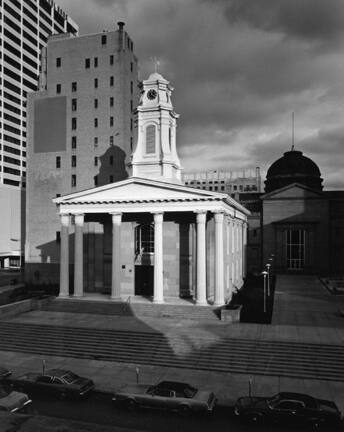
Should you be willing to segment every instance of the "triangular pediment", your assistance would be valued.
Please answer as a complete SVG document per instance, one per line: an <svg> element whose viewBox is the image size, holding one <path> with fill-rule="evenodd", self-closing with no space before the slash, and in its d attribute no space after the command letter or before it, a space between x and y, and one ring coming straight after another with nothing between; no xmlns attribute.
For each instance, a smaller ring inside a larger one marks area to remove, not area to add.
<svg viewBox="0 0 344 432"><path fill-rule="evenodd" d="M318 199L323 197L323 193L320 191L312 189L304 185L298 183L294 183L279 189L273 191L262 196L261 197L262 200L271 199L301 199L318 198Z"/></svg>
<svg viewBox="0 0 344 432"><path fill-rule="evenodd" d="M218 193L200 190L182 185L161 181L132 177L126 180L70 194L53 200L57 204L61 204L89 202L121 202L154 201L159 200L163 201L178 200L197 200L221 200L227 197L225 194Z"/></svg>

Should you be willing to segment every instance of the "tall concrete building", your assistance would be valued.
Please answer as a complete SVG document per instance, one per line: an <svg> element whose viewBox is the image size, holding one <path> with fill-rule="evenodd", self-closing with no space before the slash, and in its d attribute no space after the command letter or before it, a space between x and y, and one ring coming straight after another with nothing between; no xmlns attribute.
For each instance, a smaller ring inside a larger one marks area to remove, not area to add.
<svg viewBox="0 0 344 432"><path fill-rule="evenodd" d="M46 46L48 36L55 33L69 32L73 34L78 34L78 25L50 0L0 0L0 50L1 54L0 59L0 198L1 212L0 243L0 266L17 266L20 262L22 251L23 228L24 224L25 194L21 189L26 187L27 98L28 93L37 90L40 65L40 53L42 48Z"/></svg>
<svg viewBox="0 0 344 432"><path fill-rule="evenodd" d="M199 189L225 193L238 200L238 195L244 193L261 192L261 181L260 168L256 167L255 169L248 169L240 171L227 171L215 170L207 171L187 172L183 173L182 177L184 182L187 186L195 187Z"/></svg>
<svg viewBox="0 0 344 432"><path fill-rule="evenodd" d="M28 162L26 243L25 264L26 279L36 284L43 281L48 283L58 279L60 230L60 223L56 208L52 201L56 197L125 179L129 176L128 167L135 139L134 110L137 106L139 94L137 71L137 60L134 54L133 43L124 29L124 23L120 22L116 30L78 37L71 34L54 35L49 38L46 49L42 49L42 68L40 78L40 91L30 95L28 102ZM89 256L89 272L104 257L98 252L104 249L102 231L104 227L93 218L85 230L85 247Z"/></svg>

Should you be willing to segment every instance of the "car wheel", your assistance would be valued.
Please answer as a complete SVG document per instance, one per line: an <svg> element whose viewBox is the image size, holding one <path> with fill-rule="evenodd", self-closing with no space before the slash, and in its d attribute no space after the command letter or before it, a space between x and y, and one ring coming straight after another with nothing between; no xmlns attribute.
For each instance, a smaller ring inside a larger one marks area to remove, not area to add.
<svg viewBox="0 0 344 432"><path fill-rule="evenodd" d="M178 407L178 413L182 416L187 416L191 414L191 410L189 406L185 405L182 405Z"/></svg>
<svg viewBox="0 0 344 432"><path fill-rule="evenodd" d="M258 424L262 423L263 417L260 413L252 413L248 415L247 414L246 418L249 423L254 424Z"/></svg>
<svg viewBox="0 0 344 432"><path fill-rule="evenodd" d="M131 399L127 399L124 403L125 407L129 410L133 410L137 408L137 404L135 400Z"/></svg>

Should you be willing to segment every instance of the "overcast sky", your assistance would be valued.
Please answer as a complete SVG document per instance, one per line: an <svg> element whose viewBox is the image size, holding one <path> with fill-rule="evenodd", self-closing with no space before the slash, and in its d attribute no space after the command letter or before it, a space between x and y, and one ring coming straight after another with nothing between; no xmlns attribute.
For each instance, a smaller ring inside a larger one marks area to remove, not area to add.
<svg viewBox="0 0 344 432"><path fill-rule="evenodd" d="M344 188L344 0L55 0L79 25L81 35L117 28L117 21L125 21L125 28L133 40L140 67L140 79L146 79L154 68L151 58L156 57L161 61L159 71L175 88L173 100L176 111L180 114L177 133L179 155L185 170L212 169L238 170L260 166L264 175L271 163L291 148L291 113L295 111L295 147L318 164L323 177L326 190Z"/></svg>

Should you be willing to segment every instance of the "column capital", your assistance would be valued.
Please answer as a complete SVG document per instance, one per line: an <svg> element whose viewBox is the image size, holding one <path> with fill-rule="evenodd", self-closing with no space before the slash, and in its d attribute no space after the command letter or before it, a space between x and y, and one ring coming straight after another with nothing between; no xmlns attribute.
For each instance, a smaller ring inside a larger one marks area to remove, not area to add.
<svg viewBox="0 0 344 432"><path fill-rule="evenodd" d="M156 211L158 212L152 212L154 219L154 223L162 223L163 221L164 212L160 212Z"/></svg>
<svg viewBox="0 0 344 432"><path fill-rule="evenodd" d="M84 215L83 213L79 213L74 215L74 219L75 225L82 226L83 226L84 222Z"/></svg>
<svg viewBox="0 0 344 432"><path fill-rule="evenodd" d="M120 225L122 221L122 213L110 213L112 217L112 223L116 225Z"/></svg>
<svg viewBox="0 0 344 432"><path fill-rule="evenodd" d="M215 211L213 212L215 221L215 223L223 223L224 217L224 211L218 210L220 211Z"/></svg>
<svg viewBox="0 0 344 432"><path fill-rule="evenodd" d="M205 211L197 211L193 212L196 214L196 220L198 224L204 224L206 221L207 211L203 210Z"/></svg>
<svg viewBox="0 0 344 432"><path fill-rule="evenodd" d="M62 226L66 226L66 227L70 226L70 214L59 214L60 218L60 221Z"/></svg>

